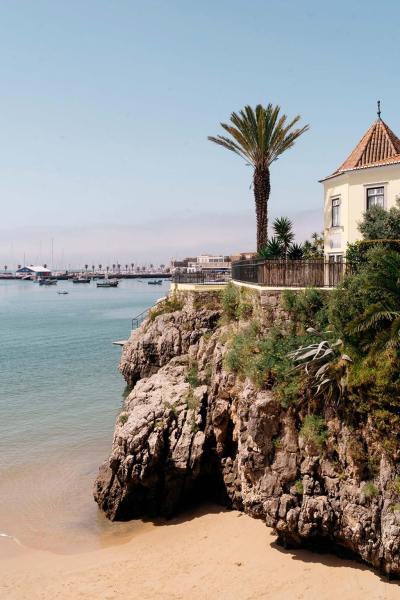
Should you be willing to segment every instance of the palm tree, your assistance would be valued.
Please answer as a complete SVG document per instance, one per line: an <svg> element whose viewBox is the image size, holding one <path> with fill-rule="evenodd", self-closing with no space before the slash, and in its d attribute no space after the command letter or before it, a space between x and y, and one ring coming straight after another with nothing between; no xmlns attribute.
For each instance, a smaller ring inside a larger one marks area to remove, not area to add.
<svg viewBox="0 0 400 600"><path fill-rule="evenodd" d="M106 270L107 274L108 274L110 267L108 266L106 266Z"/></svg>
<svg viewBox="0 0 400 600"><path fill-rule="evenodd" d="M127 274L128 270L128 266L130 265L126 264L125 265L125 271Z"/></svg>
<svg viewBox="0 0 400 600"><path fill-rule="evenodd" d="M233 112L230 118L231 124L221 123L222 128L231 136L227 137L221 135L208 137L209 140L241 156L253 169L253 186L256 210L257 228L257 251L260 252L266 245L268 238L267 230L268 226L268 203L270 195L270 166L276 160L287 150L293 146L296 141L309 128L308 124L300 128L294 128L300 119L299 115L287 123L287 115L280 115L280 106L274 106L270 103L266 108L259 104L255 109L247 105L238 113Z"/></svg>
<svg viewBox="0 0 400 600"><path fill-rule="evenodd" d="M273 228L275 235L278 240L282 245L283 250L285 258L287 255L288 249L294 238L294 233L292 227L292 222L286 217L281 217L274 220Z"/></svg>
<svg viewBox="0 0 400 600"><path fill-rule="evenodd" d="M102 264L100 264L98 265L99 271L100 273L102 269Z"/></svg>
<svg viewBox="0 0 400 600"><path fill-rule="evenodd" d="M92 273L94 273L95 269L95 265L92 265Z"/></svg>
<svg viewBox="0 0 400 600"><path fill-rule="evenodd" d="M134 264L133 261L130 265L131 269L131 273L132 272L134 268Z"/></svg>
<svg viewBox="0 0 400 600"><path fill-rule="evenodd" d="M8 266L6 265L4 265L4 271L7 272Z"/></svg>

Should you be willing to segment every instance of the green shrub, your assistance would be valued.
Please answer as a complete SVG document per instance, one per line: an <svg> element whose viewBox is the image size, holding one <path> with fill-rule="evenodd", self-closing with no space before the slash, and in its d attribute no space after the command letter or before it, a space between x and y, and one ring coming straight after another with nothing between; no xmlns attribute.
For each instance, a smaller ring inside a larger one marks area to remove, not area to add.
<svg viewBox="0 0 400 600"><path fill-rule="evenodd" d="M238 373L243 378L250 376L251 366L255 355L258 351L258 335L261 327L257 321L253 321L249 326L243 329L233 337L228 351L225 357L225 365L228 370Z"/></svg>
<svg viewBox="0 0 400 600"><path fill-rule="evenodd" d="M191 387L185 398L185 400L188 410L197 410L199 407L199 401L195 396Z"/></svg>
<svg viewBox="0 0 400 600"><path fill-rule="evenodd" d="M156 306L149 311L149 317L151 321L160 315L182 310L183 306L183 300L179 299L175 293L163 301L158 303Z"/></svg>
<svg viewBox="0 0 400 600"><path fill-rule="evenodd" d="M119 416L119 422L122 426L123 425L128 421L128 415L125 413L121 413Z"/></svg>
<svg viewBox="0 0 400 600"><path fill-rule="evenodd" d="M301 479L300 479L296 481L294 485L296 493L299 495L303 495L304 491L304 487Z"/></svg>
<svg viewBox="0 0 400 600"><path fill-rule="evenodd" d="M393 481L390 487L391 487L392 492L396 495L400 497L400 478L398 475Z"/></svg>
<svg viewBox="0 0 400 600"><path fill-rule="evenodd" d="M263 337L261 327L258 321L252 321L249 325L233 336L225 356L224 364L227 369L236 373L242 379L249 378L258 387L273 387L278 400L285 406L298 397L301 389L301 384L304 379L303 374L295 371L292 363L287 354L301 343L306 343L314 339L313 334L307 333L302 336L295 335L291 332L278 327L271 328Z"/></svg>
<svg viewBox="0 0 400 600"><path fill-rule="evenodd" d="M209 364L208 364L205 369L205 381L206 385L210 385L211 384L212 376L212 366Z"/></svg>
<svg viewBox="0 0 400 600"><path fill-rule="evenodd" d="M277 436L273 438L272 442L275 449L278 450L281 448L282 448L282 440L280 436Z"/></svg>
<svg viewBox="0 0 400 600"><path fill-rule="evenodd" d="M362 493L363 495L366 499L370 499L377 496L379 492L377 488L374 484L373 482L369 481L367 482L366 482L362 489Z"/></svg>
<svg viewBox="0 0 400 600"><path fill-rule="evenodd" d="M200 383L198 375L198 365L196 361L195 361L190 364L186 377L186 382L193 388L197 388L200 384Z"/></svg>
<svg viewBox="0 0 400 600"><path fill-rule="evenodd" d="M238 316L237 313L240 302L240 293L238 287L231 282L229 282L225 287L223 291L222 298L222 303L224 315L229 321L233 320L237 320Z"/></svg>
<svg viewBox="0 0 400 600"><path fill-rule="evenodd" d="M327 437L327 432L326 425L324 420L321 416L315 415L307 415L305 418L302 426L300 432L301 438L302 436L306 443L311 443L320 448L325 444Z"/></svg>
<svg viewBox="0 0 400 600"><path fill-rule="evenodd" d="M328 325L327 304L327 297L326 293L315 288L309 288L302 291L284 290L281 299L282 308L287 311L290 317L294 323L302 325L303 329L311 326L319 329L324 328Z"/></svg>

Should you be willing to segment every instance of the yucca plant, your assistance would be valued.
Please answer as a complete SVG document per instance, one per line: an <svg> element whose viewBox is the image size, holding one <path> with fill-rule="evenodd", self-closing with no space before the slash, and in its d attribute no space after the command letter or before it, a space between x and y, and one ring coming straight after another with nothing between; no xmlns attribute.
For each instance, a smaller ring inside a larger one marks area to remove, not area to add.
<svg viewBox="0 0 400 600"><path fill-rule="evenodd" d="M274 106L270 103L265 107L260 104L253 108L247 105L238 113L232 112L230 119L230 124L221 123L221 127L228 133L230 137L222 135L208 137L209 140L235 153L244 159L253 169L253 186L256 209L257 229L257 251L261 252L267 243L268 237L267 231L268 225L268 203L271 189L270 180L270 166L276 160L287 150L291 148L295 142L309 127L308 125L298 128L296 126L300 119L299 115L290 121L285 114L281 115L281 110L279 106Z"/></svg>
<svg viewBox="0 0 400 600"><path fill-rule="evenodd" d="M287 254L287 258L290 260L300 260L302 259L304 255L303 248L301 244L293 243L288 247Z"/></svg>
<svg viewBox="0 0 400 600"><path fill-rule="evenodd" d="M302 370L311 381L316 396L323 393L329 399L335 398L339 401L343 395L346 387L347 373L348 366L353 361L348 355L341 352L343 345L343 341L339 339L334 342L323 340L305 346L301 346L296 350L287 355L293 361L295 370ZM320 336L322 335L313 328L308 328L307 332ZM332 332L323 332L328 335Z"/></svg>
<svg viewBox="0 0 400 600"><path fill-rule="evenodd" d="M282 245L283 250L285 258L287 255L288 249L290 245L294 239L294 235L292 223L287 217L279 217L281 218L276 218L273 224L273 229L275 236Z"/></svg>

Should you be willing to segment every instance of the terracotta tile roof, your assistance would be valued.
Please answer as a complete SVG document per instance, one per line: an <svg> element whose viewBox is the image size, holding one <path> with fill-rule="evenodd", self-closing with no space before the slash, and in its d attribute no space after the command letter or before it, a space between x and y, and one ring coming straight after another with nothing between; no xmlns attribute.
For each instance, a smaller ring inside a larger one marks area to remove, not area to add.
<svg viewBox="0 0 400 600"><path fill-rule="evenodd" d="M348 171L389 164L400 163L400 140L393 132L383 120L379 119L372 124L353 151L337 170L328 177L332 177Z"/></svg>

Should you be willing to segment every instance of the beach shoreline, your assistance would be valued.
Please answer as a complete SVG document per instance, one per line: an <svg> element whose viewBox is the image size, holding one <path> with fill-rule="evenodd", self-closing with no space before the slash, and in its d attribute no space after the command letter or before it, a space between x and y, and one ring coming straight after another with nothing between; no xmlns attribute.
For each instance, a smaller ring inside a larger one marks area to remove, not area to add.
<svg viewBox="0 0 400 600"><path fill-rule="evenodd" d="M400 583L389 582L363 564L326 554L320 555L304 550L288 551L278 547L271 529L267 528L264 523L236 511L229 511L213 506L186 513L181 517L162 524L141 523L129 541L90 552L70 555L61 555L23 548L13 549L8 558L0 561L0 596L12 600L74 600L81 598L88 600L112 600L123 596L128 600L139 598L144 599L166 598L176 600L189 598L197 600L234 598L238 600L267 599L294 600L312 597L329 600L339 597L343 600L358 600L363 597L372 597L376 600L393 600L399 596Z"/></svg>

